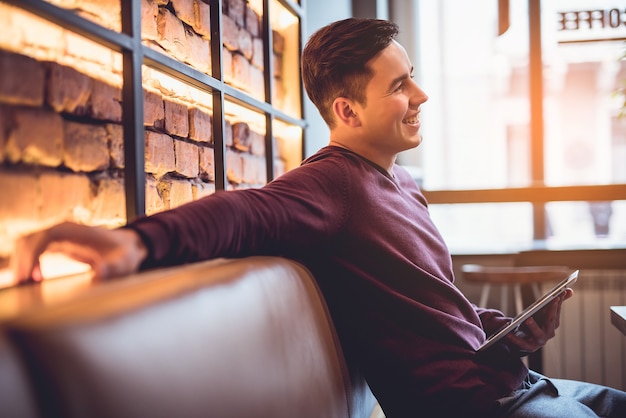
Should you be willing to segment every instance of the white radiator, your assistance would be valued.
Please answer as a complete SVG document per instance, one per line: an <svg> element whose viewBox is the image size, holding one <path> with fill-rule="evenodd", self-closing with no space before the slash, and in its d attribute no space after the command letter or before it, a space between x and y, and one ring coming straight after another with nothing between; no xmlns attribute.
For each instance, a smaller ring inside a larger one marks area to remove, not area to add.
<svg viewBox="0 0 626 418"><path fill-rule="evenodd" d="M543 373L549 377L581 380L626 390L626 337L610 322L610 306L626 305L626 270L581 270L578 281L573 287L575 295L564 303L561 315L561 325L557 330L557 334L543 349ZM544 290L549 290L547 285Z"/></svg>

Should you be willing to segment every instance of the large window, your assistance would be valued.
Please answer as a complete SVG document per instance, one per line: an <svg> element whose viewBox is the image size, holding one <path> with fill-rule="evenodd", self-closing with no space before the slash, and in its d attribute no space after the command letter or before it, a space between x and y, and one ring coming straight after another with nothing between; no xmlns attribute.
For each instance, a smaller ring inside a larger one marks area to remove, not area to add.
<svg viewBox="0 0 626 418"><path fill-rule="evenodd" d="M454 253L471 249L491 251L533 248L539 243L550 248L626 247L626 117L621 115L624 110L624 97L619 91L626 86L626 8L622 0L516 0L508 1L486 0L413 1L417 23L413 29L416 75L431 99L422 107L424 142L415 153L401 156L401 163L420 167L420 179L431 203L431 212Z"/></svg>

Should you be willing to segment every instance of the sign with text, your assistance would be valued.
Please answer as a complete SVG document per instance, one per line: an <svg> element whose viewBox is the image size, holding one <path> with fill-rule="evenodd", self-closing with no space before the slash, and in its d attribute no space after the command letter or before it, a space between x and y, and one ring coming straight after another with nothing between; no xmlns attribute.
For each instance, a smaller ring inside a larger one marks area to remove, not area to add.
<svg viewBox="0 0 626 418"><path fill-rule="evenodd" d="M561 1L555 12L555 19L557 42L562 43L593 42L626 40L626 5L623 1L619 2L611 1Z"/></svg>

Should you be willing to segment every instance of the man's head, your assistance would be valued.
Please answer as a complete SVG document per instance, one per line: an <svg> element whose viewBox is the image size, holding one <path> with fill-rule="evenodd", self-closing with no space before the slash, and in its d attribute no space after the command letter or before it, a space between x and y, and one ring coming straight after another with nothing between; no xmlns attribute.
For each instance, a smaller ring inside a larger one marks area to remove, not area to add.
<svg viewBox="0 0 626 418"><path fill-rule="evenodd" d="M316 105L322 117L332 130L336 122L333 113L333 102L336 97L345 97L365 105L365 88L373 74L368 62L383 50L391 44L398 32L398 28L396 24L387 20L351 18L333 23L319 30L311 36L304 49L302 56L302 70L304 86L311 101Z"/></svg>

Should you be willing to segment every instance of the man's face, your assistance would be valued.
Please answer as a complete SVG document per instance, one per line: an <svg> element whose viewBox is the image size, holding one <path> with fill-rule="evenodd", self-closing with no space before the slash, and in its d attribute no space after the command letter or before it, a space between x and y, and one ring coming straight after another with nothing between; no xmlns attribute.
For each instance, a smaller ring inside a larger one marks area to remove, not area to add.
<svg viewBox="0 0 626 418"><path fill-rule="evenodd" d="M421 143L419 112L419 106L428 99L427 95L419 88L412 78L413 68L404 48L394 41L369 62L374 74L366 88L366 105L356 104L355 109L362 125L360 134L363 145L379 155L392 156L402 151L416 147Z"/></svg>

